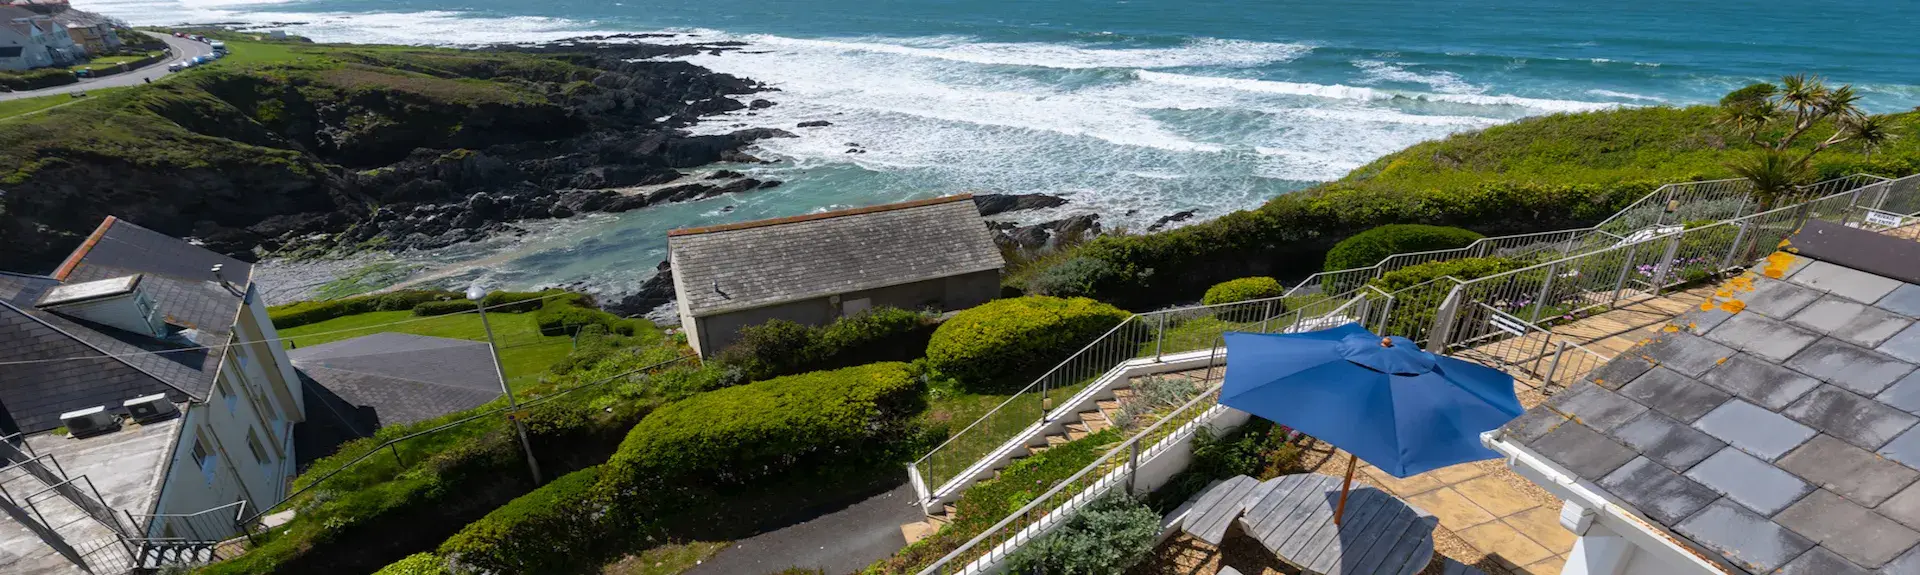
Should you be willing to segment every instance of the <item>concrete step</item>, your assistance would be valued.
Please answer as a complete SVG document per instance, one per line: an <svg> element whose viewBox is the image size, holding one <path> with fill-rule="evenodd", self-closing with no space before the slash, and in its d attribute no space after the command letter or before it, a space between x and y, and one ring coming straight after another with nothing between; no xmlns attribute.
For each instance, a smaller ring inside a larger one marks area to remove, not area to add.
<svg viewBox="0 0 1920 575"><path fill-rule="evenodd" d="M1111 427L1111 424L1102 412L1096 410L1092 411L1082 412L1078 414L1081 420L1089 432L1098 432Z"/></svg>
<svg viewBox="0 0 1920 575"><path fill-rule="evenodd" d="M1134 391L1129 387L1115 388L1113 391L1116 403L1132 397L1135 395Z"/></svg>
<svg viewBox="0 0 1920 575"><path fill-rule="evenodd" d="M1085 425L1079 424L1068 424L1067 429L1066 436L1069 441L1074 441L1084 438L1090 434Z"/></svg>
<svg viewBox="0 0 1920 575"><path fill-rule="evenodd" d="M1045 446L1029 446L1027 447L1029 455L1038 455L1050 449L1052 445L1047 445Z"/></svg>
<svg viewBox="0 0 1920 575"><path fill-rule="evenodd" d="M1059 446L1071 442L1065 435L1050 435L1046 437L1049 447Z"/></svg>

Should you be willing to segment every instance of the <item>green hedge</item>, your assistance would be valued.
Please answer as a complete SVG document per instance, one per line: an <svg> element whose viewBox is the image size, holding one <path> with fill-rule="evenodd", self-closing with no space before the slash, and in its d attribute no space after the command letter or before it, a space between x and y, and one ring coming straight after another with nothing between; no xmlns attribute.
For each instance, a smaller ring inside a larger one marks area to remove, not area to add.
<svg viewBox="0 0 1920 575"><path fill-rule="evenodd" d="M1328 251L1323 269L1328 272L1372 266L1395 254L1421 252L1464 247L1485 236L1462 228L1416 224L1390 224L1376 227L1347 238Z"/></svg>
<svg viewBox="0 0 1920 575"><path fill-rule="evenodd" d="M755 380L824 369L830 369L880 361L908 361L922 356L937 324L930 315L894 308L876 308L850 316L842 317L823 327L811 327L784 320L773 320L761 325L742 328L738 341L717 355L717 361L726 365L739 367Z"/></svg>
<svg viewBox="0 0 1920 575"><path fill-rule="evenodd" d="M592 573L623 546L619 534L635 534L636 530L622 517L609 513L606 503L594 497L600 468L596 466L569 473L495 510L462 530L439 547L438 551L464 572L540 574L545 573Z"/></svg>
<svg viewBox="0 0 1920 575"><path fill-rule="evenodd" d="M489 312L516 313L539 310L545 302L539 300L544 297L567 293L565 290L551 289L537 292L521 292L493 291L483 296L481 303L488 307ZM592 307L594 304L591 298L582 294L574 294L568 297L575 298L576 305Z"/></svg>
<svg viewBox="0 0 1920 575"><path fill-rule="evenodd" d="M1146 505L1124 494L1109 494L1088 504L1051 533L1016 550L1007 560L1008 573L1038 573L1064 575L1102 575L1124 573L1147 557L1154 547L1161 528L1161 515Z"/></svg>
<svg viewBox="0 0 1920 575"><path fill-rule="evenodd" d="M1192 459L1187 468L1174 476L1149 496L1148 505L1160 513L1168 513L1198 494L1212 481L1243 475L1263 480L1283 475L1308 471L1300 466L1301 447L1288 442L1288 430L1267 420L1256 417L1224 435L1214 436L1208 428L1202 427L1196 431L1192 445Z"/></svg>
<svg viewBox="0 0 1920 575"><path fill-rule="evenodd" d="M690 504L714 490L743 485L789 470L852 457L869 457L885 452L885 445L906 438L902 430L906 419L924 408L923 383L913 367L906 363L886 362L835 370L794 375L702 393L659 409L634 426L606 465L601 484L608 496L649 509Z"/></svg>
<svg viewBox="0 0 1920 575"><path fill-rule="evenodd" d="M1020 386L1066 359L1071 354L1130 317L1128 313L1116 307L1085 298L1062 299L1045 295L996 300L958 313L935 331L928 345L927 358L930 366L974 391Z"/></svg>
<svg viewBox="0 0 1920 575"><path fill-rule="evenodd" d="M464 299L457 300L433 301L420 303L412 308L412 314L416 316L435 316L474 311L477 307L474 302Z"/></svg>
<svg viewBox="0 0 1920 575"><path fill-rule="evenodd" d="M55 86L75 83L79 80L72 72L64 68L45 68L41 69L18 72L0 71L0 88L11 91L20 91L33 90Z"/></svg>
<svg viewBox="0 0 1920 575"><path fill-rule="evenodd" d="M1249 277L1231 280L1217 284L1207 290L1203 299L1204 305L1215 305L1283 296L1285 290L1278 281L1270 277Z"/></svg>
<svg viewBox="0 0 1920 575"><path fill-rule="evenodd" d="M443 558L433 553L418 553L384 567L374 575L451 575L446 566Z"/></svg>
<svg viewBox="0 0 1920 575"><path fill-rule="evenodd" d="M1440 278L1449 276L1462 280L1468 280L1522 268L1531 264L1504 257L1485 257L1481 258L1465 258L1417 264L1389 272L1371 281L1370 284L1390 293Z"/></svg>
<svg viewBox="0 0 1920 575"><path fill-rule="evenodd" d="M320 322L345 316L378 311L399 311L410 310L424 302L464 300L464 294L442 290L402 290L389 293L364 295L323 301L305 301L272 306L268 308L269 317L275 327L281 329Z"/></svg>
<svg viewBox="0 0 1920 575"><path fill-rule="evenodd" d="M545 300L535 313L535 321L542 335L554 336L571 334L586 326L597 325L604 327L611 333L630 336L642 330L637 323L647 321L643 319L626 319L596 308L590 298L579 293Z"/></svg>

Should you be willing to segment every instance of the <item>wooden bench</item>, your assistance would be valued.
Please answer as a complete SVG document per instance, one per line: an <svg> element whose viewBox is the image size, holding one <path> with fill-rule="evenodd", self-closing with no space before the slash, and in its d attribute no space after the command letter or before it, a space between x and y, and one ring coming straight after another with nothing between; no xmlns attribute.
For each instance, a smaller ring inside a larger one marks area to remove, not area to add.
<svg viewBox="0 0 1920 575"><path fill-rule="evenodd" d="M1309 572L1327 575L1413 575L1426 567L1434 553L1433 531L1438 518L1372 486L1357 486L1351 490L1341 522L1336 525L1332 518L1340 496L1341 478L1308 473L1285 476L1262 482L1243 476L1219 482L1203 491L1188 510L1182 530L1209 545L1220 545L1229 526L1238 523L1246 535L1254 538L1283 561Z"/></svg>

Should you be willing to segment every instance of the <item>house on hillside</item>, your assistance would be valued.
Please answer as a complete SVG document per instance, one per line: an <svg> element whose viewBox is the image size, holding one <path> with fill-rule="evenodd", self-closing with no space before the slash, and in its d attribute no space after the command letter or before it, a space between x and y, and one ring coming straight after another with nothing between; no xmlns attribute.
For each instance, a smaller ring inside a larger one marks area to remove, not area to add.
<svg viewBox="0 0 1920 575"><path fill-rule="evenodd" d="M121 49L123 43L110 20L99 14L77 10L66 10L52 15L52 20L57 24L65 27L70 37L88 53L94 55L106 54Z"/></svg>
<svg viewBox="0 0 1920 575"><path fill-rule="evenodd" d="M969 194L791 217L670 231L668 241L678 310L689 344L706 357L735 342L739 329L778 318L814 326L875 307L952 310L978 305L998 296L1000 272L1005 263Z"/></svg>
<svg viewBox="0 0 1920 575"><path fill-rule="evenodd" d="M57 23L51 17L16 6L0 5L0 70L23 70L43 67L72 65L86 56L85 49L74 41L65 26Z"/></svg>
<svg viewBox="0 0 1920 575"><path fill-rule="evenodd" d="M295 463L293 428L307 417L302 381L279 344L248 264L110 216L50 276L0 272L0 431L7 483L0 484L0 510L11 519L0 522L0 573L118 572L137 559L150 565L159 552L208 553L205 543L234 536L236 518L281 501L287 494Z"/></svg>
<svg viewBox="0 0 1920 575"><path fill-rule="evenodd" d="M1758 270L1723 284L1712 302L1677 318L1660 335L1630 349L1577 384L1482 439L1519 473L1564 501L1558 521L1579 536L1564 568L1564 575L1717 574L1895 575L1920 573L1920 368L1920 243L1813 219Z"/></svg>

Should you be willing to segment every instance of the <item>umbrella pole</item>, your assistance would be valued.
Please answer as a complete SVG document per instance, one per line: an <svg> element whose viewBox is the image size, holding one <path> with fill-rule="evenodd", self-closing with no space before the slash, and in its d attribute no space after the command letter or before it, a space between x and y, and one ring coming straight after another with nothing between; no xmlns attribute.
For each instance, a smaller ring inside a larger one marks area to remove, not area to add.
<svg viewBox="0 0 1920 575"><path fill-rule="evenodd" d="M1341 495L1339 499L1333 521L1336 526L1340 525L1346 503L1357 464L1357 456L1350 453L1349 463L1342 489Z"/></svg>

